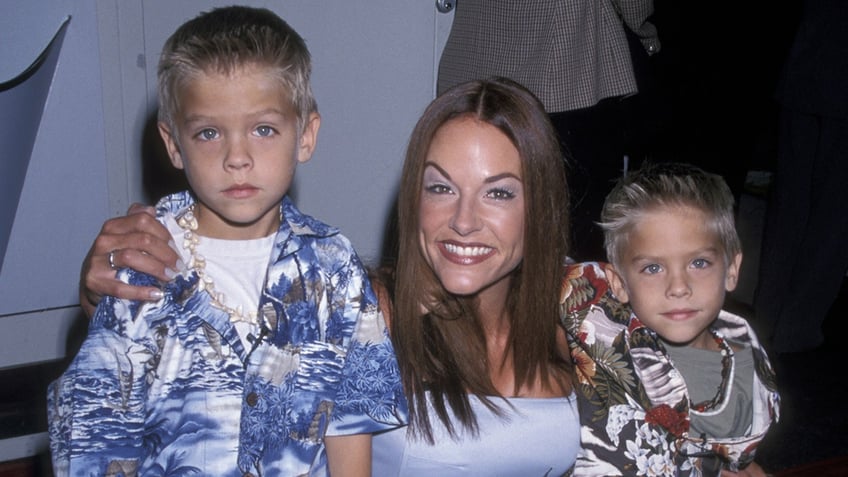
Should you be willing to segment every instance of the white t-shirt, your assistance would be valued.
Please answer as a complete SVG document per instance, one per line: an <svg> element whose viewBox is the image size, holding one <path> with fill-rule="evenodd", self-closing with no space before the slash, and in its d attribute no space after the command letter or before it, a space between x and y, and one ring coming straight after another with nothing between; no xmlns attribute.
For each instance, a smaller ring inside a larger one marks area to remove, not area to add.
<svg viewBox="0 0 848 477"><path fill-rule="evenodd" d="M244 240L231 240L210 238L194 233L199 238L195 251L206 259L205 274L213 279L215 292L223 294L223 303L230 308L241 307L245 316L256 313L258 309L259 299L264 283L271 252L274 243L275 233L263 238ZM191 262L191 253L184 245L184 230L178 225L173 216L168 216L165 224L175 241L182 261L187 265ZM250 350L251 346L246 337L253 332L254 336L258 330L257 325L238 320L234 324L246 348Z"/></svg>

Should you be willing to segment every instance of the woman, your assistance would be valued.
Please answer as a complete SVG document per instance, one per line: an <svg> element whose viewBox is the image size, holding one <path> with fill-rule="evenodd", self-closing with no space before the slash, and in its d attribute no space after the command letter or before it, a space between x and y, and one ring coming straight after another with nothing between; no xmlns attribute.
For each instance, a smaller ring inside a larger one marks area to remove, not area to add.
<svg viewBox="0 0 848 477"><path fill-rule="evenodd" d="M523 87L507 79L463 83L440 96L427 108L412 133L403 170L398 205L399 244L390 326L410 411L410 427L375 436L373 444L375 475L454 475L562 475L571 467L578 445L577 419L564 334L557 326L568 231L568 196L558 142L540 102Z"/></svg>

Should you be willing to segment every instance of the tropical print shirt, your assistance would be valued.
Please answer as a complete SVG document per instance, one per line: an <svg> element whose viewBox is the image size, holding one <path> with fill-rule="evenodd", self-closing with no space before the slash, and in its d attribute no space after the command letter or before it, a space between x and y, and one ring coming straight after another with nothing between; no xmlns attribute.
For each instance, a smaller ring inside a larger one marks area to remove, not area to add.
<svg viewBox="0 0 848 477"><path fill-rule="evenodd" d="M689 398L683 377L673 366L657 334L643 325L627 305L616 300L609 288L603 269L607 264L588 262L568 266L562 297L562 324L566 330L575 367L581 428L581 450L578 455L574 475L609 476L694 476L719 475L722 467L735 471L753 461L755 450L770 426L779 416L779 400L773 370L753 331L743 318L722 311L713 326L717 335L724 339L750 346L754 355L753 420L749 432L743 437L716 439L693 436L689 434L690 412Z"/></svg>
<svg viewBox="0 0 848 477"><path fill-rule="evenodd" d="M49 386L48 401L50 445L56 475L165 476L170 475L259 476L319 475L327 471L323 436L365 433L392 428L405 423L406 409L394 353L377 301L363 267L348 240L335 229L299 212L286 197L280 206L283 219L276 236L259 305L258 332L244 344L226 312L212 305L209 294L199 289L197 272L189 268L164 286L164 298L156 302L141 302L105 297L96 309L85 342L65 373ZM181 213L194 202L186 192L166 197L157 206L158 218ZM129 284L157 284L152 277L124 268L118 275Z"/></svg>

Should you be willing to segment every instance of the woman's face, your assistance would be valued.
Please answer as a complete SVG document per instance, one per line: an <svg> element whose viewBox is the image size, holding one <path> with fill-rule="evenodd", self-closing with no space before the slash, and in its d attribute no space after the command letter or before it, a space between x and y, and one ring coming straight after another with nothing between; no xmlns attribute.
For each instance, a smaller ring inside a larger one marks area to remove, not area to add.
<svg viewBox="0 0 848 477"><path fill-rule="evenodd" d="M435 134L425 161L420 201L420 245L427 261L445 288L451 293L464 296L483 293L503 297L508 289L510 277L523 258L524 242L524 190L519 153L509 139L498 129L487 123L466 117L454 119L444 124Z"/></svg>

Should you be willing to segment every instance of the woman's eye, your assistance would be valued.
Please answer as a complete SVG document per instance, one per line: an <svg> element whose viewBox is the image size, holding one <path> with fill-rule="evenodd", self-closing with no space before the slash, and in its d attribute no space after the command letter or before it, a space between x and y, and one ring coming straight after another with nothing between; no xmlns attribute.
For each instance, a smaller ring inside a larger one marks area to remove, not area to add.
<svg viewBox="0 0 848 477"><path fill-rule="evenodd" d="M197 136L202 140L206 141L216 139L218 135L217 131L213 129L209 128L200 131Z"/></svg>
<svg viewBox="0 0 848 477"><path fill-rule="evenodd" d="M493 189L488 192L487 195L492 198L498 200L507 200L511 199L515 197L515 193L513 191L503 188L496 188L498 189Z"/></svg>
<svg viewBox="0 0 848 477"><path fill-rule="evenodd" d="M439 183L435 183L425 186L425 191L432 194L447 194L451 192L451 189L447 186L443 184Z"/></svg>
<svg viewBox="0 0 848 477"><path fill-rule="evenodd" d="M263 137L268 137L273 135L276 131L270 126L260 126L256 128L256 132L258 136Z"/></svg>

